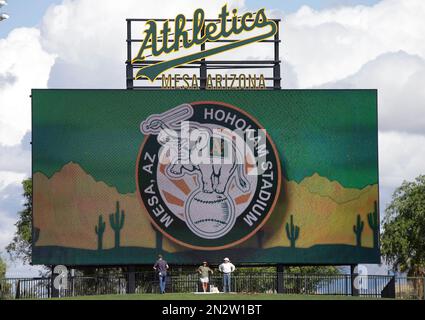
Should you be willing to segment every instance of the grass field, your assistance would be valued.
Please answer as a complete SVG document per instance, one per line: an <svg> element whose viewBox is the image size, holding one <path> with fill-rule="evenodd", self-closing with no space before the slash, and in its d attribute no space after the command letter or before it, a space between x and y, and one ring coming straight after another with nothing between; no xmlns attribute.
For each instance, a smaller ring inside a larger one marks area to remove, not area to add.
<svg viewBox="0 0 425 320"><path fill-rule="evenodd" d="M169 293L164 295L154 294L137 294L115 295L105 295L85 296L66 298L62 298L60 299L81 300L350 300L367 299L363 297L340 296L310 295L299 295L277 294L237 294L233 293L229 294L205 294L183 293Z"/></svg>

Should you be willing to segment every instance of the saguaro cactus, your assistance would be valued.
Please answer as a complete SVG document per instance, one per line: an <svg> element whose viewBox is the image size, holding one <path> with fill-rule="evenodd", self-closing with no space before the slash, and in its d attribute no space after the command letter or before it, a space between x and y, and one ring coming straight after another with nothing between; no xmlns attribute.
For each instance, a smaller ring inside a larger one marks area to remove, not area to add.
<svg viewBox="0 0 425 320"><path fill-rule="evenodd" d="M363 231L364 226L364 222L361 219L360 215L358 213L357 218L357 220L356 225L353 226L353 230L356 236L356 245L359 247L361 247L361 235Z"/></svg>
<svg viewBox="0 0 425 320"><path fill-rule="evenodd" d="M121 210L121 216L120 213L119 201L117 201L116 204L116 209L115 213L111 213L109 216L110 223L111 227L114 231L115 237L115 248L121 247L120 246L120 232L123 227L125 219L125 217L124 210Z"/></svg>
<svg viewBox="0 0 425 320"><path fill-rule="evenodd" d="M378 227L379 229L378 212L378 206L376 200L374 203L374 211L368 214L368 223L373 232L373 244L374 248L378 247L378 238L379 232Z"/></svg>
<svg viewBox="0 0 425 320"><path fill-rule="evenodd" d="M293 222L293 215L291 215L290 218L290 226L289 223L286 223L286 232L287 236L290 241L290 244L291 248L295 248L295 243L299 236L299 232L300 230L299 226L294 225Z"/></svg>
<svg viewBox="0 0 425 320"><path fill-rule="evenodd" d="M98 225L95 226L95 233L97 234L98 240L98 250L102 250L103 248L103 236L105 229L106 225L104 221L103 220L103 216L101 215L99 215L98 220Z"/></svg>

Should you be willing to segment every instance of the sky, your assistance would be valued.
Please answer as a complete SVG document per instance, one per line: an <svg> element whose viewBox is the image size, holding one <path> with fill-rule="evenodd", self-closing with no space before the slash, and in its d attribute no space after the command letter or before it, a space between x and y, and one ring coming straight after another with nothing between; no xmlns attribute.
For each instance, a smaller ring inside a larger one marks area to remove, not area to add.
<svg viewBox="0 0 425 320"><path fill-rule="evenodd" d="M237 0L223 1L211 0L202 4L208 15L215 16L224 2L243 11L253 11L265 7L270 16L283 19L281 27L282 88L304 89L309 88L377 88L379 92L379 140L380 204L381 218L395 188L405 180L413 180L417 175L425 173L425 91L423 87L425 78L425 0L337 0L281 1ZM8 276L29 276L38 274L37 269L22 265L19 261L11 263L3 249L12 240L18 211L22 208L21 183L31 173L30 135L31 129L30 88L124 88L125 34L125 17L173 17L180 12L190 16L200 2L193 0L157 0L152 2L135 0L103 0L101 7L96 0L9 0L9 5L0 10L9 14L11 19L0 22L0 252L9 265ZM239 53L242 58L259 59L270 57L270 53L261 50L251 50L247 48Z"/></svg>
<svg viewBox="0 0 425 320"><path fill-rule="evenodd" d="M62 0L9 0L8 4L1 12L5 12L13 16L13 18L3 22L0 28L0 38L6 37L9 32L15 28L22 27L33 27L38 25L43 17L48 7L53 5L62 3ZM247 7L254 8L260 8L264 7L269 8L276 8L285 12L286 13L290 13L294 12L304 5L307 5L315 9L320 9L329 8L347 5L354 5L358 4L371 5L377 3L377 0L308 0L310 1L292 0L287 1L277 0L264 1L258 0L248 0L245 2Z"/></svg>

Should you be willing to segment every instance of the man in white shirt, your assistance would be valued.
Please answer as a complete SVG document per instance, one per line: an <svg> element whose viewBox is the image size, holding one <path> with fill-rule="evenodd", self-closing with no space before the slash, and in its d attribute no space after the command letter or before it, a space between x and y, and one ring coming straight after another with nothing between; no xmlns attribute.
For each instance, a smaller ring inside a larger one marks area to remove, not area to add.
<svg viewBox="0 0 425 320"><path fill-rule="evenodd" d="M219 269L223 274L223 292L230 292L231 290L231 273L235 271L236 268L235 267L230 261L227 257L223 259L225 260L224 261L221 265L220 263Z"/></svg>

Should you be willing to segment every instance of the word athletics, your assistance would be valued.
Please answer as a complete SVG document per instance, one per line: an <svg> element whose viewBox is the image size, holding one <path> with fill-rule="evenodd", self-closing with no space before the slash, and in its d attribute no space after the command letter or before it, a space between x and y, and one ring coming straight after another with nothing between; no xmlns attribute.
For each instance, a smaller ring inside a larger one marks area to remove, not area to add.
<svg viewBox="0 0 425 320"><path fill-rule="evenodd" d="M188 29L186 17L182 14L177 15L174 20L174 25L168 20L162 23L162 28L159 27L157 21L151 20L146 22L147 27L144 33L144 38L136 56L131 61L133 65L138 64L143 64L148 56L158 57L178 52L184 49L188 49L194 46L199 46L208 41L215 41L228 38L232 36L250 32L256 35L240 40L227 42L220 46L162 61L140 68L135 77L136 80L144 77L153 82L159 75L168 70L184 64L196 61L250 44L264 40L274 35L277 31L277 24L272 20L268 19L265 13L265 9L261 9L254 13L248 12L238 17L238 11L234 8L230 14L226 4L222 8L217 20L211 21L206 21L205 14L203 9L198 9L194 11L193 17L190 28ZM256 30L260 32L253 32Z"/></svg>

